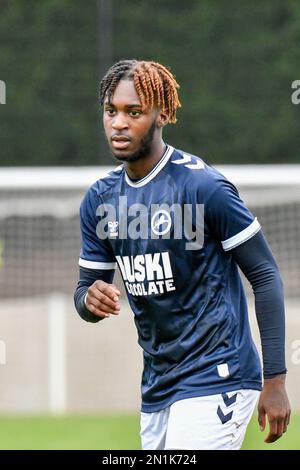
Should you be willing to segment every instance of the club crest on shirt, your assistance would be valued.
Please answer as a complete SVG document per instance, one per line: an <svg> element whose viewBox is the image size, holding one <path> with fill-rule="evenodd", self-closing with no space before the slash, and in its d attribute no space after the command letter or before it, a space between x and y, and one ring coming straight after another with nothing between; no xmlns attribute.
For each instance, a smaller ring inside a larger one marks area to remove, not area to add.
<svg viewBox="0 0 300 470"><path fill-rule="evenodd" d="M154 234L157 235L163 235L169 232L171 225L171 217L168 211L161 209L160 209L152 216L151 223L151 228Z"/></svg>

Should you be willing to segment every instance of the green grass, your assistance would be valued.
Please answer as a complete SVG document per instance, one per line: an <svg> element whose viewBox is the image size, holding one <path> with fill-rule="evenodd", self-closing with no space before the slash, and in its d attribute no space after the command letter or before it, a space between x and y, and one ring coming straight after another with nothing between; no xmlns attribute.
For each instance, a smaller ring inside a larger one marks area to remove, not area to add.
<svg viewBox="0 0 300 470"><path fill-rule="evenodd" d="M121 416L72 416L59 418L47 417L0 417L0 449L101 449L105 450L126 449L140 449L139 430L139 417L135 415L123 415ZM268 432L260 433L256 418L252 420L248 428L243 448L251 450L258 449L270 450L283 449L289 450L294 449L300 449L300 415L294 415L288 431L277 443L267 445L262 441Z"/></svg>
<svg viewBox="0 0 300 470"><path fill-rule="evenodd" d="M34 417L0 417L0 449L86 449L139 449L139 418L134 415L125 415L121 416L89 416L49 417L42 417L38 416Z"/></svg>

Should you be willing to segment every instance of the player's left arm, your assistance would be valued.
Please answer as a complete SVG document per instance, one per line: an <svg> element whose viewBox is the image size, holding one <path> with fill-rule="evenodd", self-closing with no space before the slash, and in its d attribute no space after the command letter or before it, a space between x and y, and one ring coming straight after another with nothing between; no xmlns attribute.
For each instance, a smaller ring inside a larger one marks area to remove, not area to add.
<svg viewBox="0 0 300 470"><path fill-rule="evenodd" d="M264 442L270 443L279 439L286 430L289 423L291 410L285 387L286 368L285 361L285 318L283 288L279 270L268 244L260 230L257 234L231 251L232 256L251 284L255 298L255 308L261 339L263 360L264 382L258 405L258 419L261 431L265 429L267 416L269 424L269 432Z"/></svg>

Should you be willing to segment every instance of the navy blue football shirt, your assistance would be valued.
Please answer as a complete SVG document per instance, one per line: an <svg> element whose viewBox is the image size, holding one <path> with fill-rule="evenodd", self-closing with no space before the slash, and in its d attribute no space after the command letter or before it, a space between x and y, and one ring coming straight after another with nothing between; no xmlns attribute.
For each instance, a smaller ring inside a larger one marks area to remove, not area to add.
<svg viewBox="0 0 300 470"><path fill-rule="evenodd" d="M120 269L138 332L139 343L143 350L144 364L141 389L142 393L142 412L156 412L181 399L221 393L243 388L261 390L261 370L259 358L250 333L246 300L237 266L231 255L231 250L254 236L260 229L260 224L243 203L234 185L215 169L207 165L200 158L167 146L164 155L148 175L137 181L130 180L122 164L106 177L93 184L86 194L81 206L82 249L79 262L80 266L91 269Z"/></svg>

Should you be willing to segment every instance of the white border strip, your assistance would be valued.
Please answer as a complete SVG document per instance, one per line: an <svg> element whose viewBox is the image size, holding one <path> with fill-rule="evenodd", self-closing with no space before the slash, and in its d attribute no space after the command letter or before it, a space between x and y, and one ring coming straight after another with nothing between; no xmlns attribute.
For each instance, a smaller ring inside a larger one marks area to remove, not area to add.
<svg viewBox="0 0 300 470"><path fill-rule="evenodd" d="M109 172L114 171L119 171L123 168L111 166L99 166L57 167L0 167L0 190L29 190L42 188L55 189L66 189L85 190L98 179L106 177ZM300 177L300 164L284 164L270 165L262 164L260 165L212 165L218 170L227 177L230 181L238 186L261 187L268 187L289 186L294 185L299 187Z"/></svg>
<svg viewBox="0 0 300 470"><path fill-rule="evenodd" d="M47 303L48 309L48 377L49 399L49 409L54 414L60 414L65 412L66 408L66 299L64 295L59 293L55 293L49 296Z"/></svg>
<svg viewBox="0 0 300 470"><path fill-rule="evenodd" d="M83 166L81 167L21 167L0 167L0 188L11 190L29 190L42 188L67 190L72 189L86 190L98 179L106 177L110 172L114 170L114 167L110 166L89 167Z"/></svg>
<svg viewBox="0 0 300 470"><path fill-rule="evenodd" d="M117 263L115 262L97 262L85 260L81 258L79 258L79 265L82 267L93 269L101 269L108 270L115 269L117 265Z"/></svg>
<svg viewBox="0 0 300 470"><path fill-rule="evenodd" d="M261 226L258 221L256 217L254 220L248 227L237 234L228 239L221 242L223 247L224 251L227 251L232 249L243 243L254 236L261 228Z"/></svg>
<svg viewBox="0 0 300 470"><path fill-rule="evenodd" d="M175 149L171 146L167 145L167 148L164 155L163 156L159 161L156 166L152 169L150 173L148 174L143 178L137 182L136 183L132 181L131 181L126 172L125 173L125 179L128 185L136 188L141 187L145 185L155 177L162 169L167 163L170 157L174 150Z"/></svg>

